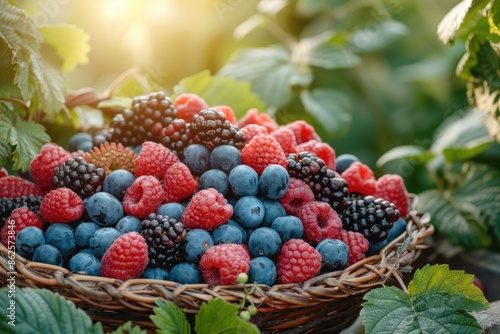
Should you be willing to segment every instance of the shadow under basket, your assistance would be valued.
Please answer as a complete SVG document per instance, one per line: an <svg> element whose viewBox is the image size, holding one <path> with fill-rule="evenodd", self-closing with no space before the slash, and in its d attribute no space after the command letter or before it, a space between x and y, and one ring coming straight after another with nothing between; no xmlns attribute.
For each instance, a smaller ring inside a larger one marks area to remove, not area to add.
<svg viewBox="0 0 500 334"><path fill-rule="evenodd" d="M257 315L251 318L251 322L255 323L263 333L336 333L350 326L359 315L364 294L374 288L381 286L393 275L400 275L398 269L412 264L426 247L423 243L425 238L433 234L434 229L430 222L430 214L415 211L417 197L411 196L411 210L406 218L408 223L405 231L377 254L366 258L343 270L320 275L300 284L279 284L274 286L246 284L247 291L255 287L249 296L258 310ZM215 298L220 298L230 303L239 304L245 295L243 285L212 286L205 284L180 284L175 282L149 279L133 279L125 281L102 277L95 277L73 273L64 268L30 261L16 255L14 271L9 264L9 251L0 243L0 281L4 287L12 272L16 272L16 287L46 288L74 302L88 313L94 321L100 321L106 331L110 331L126 321L131 320L151 333L155 333L155 327L150 318L157 299L162 298L176 303L186 314L190 322L194 325L194 317L203 302L207 302Z"/></svg>

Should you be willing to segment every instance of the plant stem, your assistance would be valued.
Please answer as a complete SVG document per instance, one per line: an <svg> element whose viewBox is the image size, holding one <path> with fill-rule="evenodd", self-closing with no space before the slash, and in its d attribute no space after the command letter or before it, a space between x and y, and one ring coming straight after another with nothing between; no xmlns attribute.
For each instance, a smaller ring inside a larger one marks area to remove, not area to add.
<svg viewBox="0 0 500 334"><path fill-rule="evenodd" d="M275 22L270 16L266 22L265 27L271 34L272 34L281 42L287 46L290 50L292 50L294 45L297 43L297 39L293 36L287 32L276 22Z"/></svg>
<svg viewBox="0 0 500 334"><path fill-rule="evenodd" d="M11 102L18 104L25 110L26 114L24 118L26 120L30 119L29 118L30 112L29 108L25 102L19 99L15 98L10 98L0 97L0 100Z"/></svg>

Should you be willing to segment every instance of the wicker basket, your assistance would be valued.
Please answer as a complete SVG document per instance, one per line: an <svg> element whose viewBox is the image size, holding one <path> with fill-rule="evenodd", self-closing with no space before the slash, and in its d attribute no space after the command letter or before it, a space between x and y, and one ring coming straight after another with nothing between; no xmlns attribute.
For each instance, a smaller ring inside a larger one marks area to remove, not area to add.
<svg viewBox="0 0 500 334"><path fill-rule="evenodd" d="M345 269L315 277L301 284L284 284L271 286L257 285L251 297L259 313L250 320L259 326L263 333L317 333L322 331L334 333L346 328L358 317L364 294L374 288L383 285L391 275L399 275L398 268L412 264L425 246L422 241L434 232L428 213L419 213L413 210L409 213L406 232L401 235L389 244L376 255L371 256ZM9 257L8 250L0 244L0 282L5 286L12 271L16 272L16 285L20 287L47 288L73 301L96 321L101 321L106 329L111 329L126 321L130 320L153 333L155 328L149 317L157 299L162 298L175 302L192 321L202 303L215 298L222 298L228 302L239 303L244 296L243 285L217 286L210 286L206 284L184 285L169 281L145 279L120 280L76 274L64 268L30 261L16 255L15 270L9 267ZM408 245L406 250L401 249L403 244ZM412 197L413 207L417 201ZM248 284L248 289L254 285Z"/></svg>

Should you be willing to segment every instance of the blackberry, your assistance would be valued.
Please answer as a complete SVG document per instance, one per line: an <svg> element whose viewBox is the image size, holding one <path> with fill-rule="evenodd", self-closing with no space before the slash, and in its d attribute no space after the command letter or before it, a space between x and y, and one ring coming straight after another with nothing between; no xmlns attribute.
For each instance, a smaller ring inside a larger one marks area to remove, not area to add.
<svg viewBox="0 0 500 334"><path fill-rule="evenodd" d="M43 196L24 196L18 197L12 199L4 198L0 198L0 229L5 225L5 221L9 218L13 210L17 208L23 207L27 207L39 216L40 216L39 211L39 207L43 199Z"/></svg>
<svg viewBox="0 0 500 334"><path fill-rule="evenodd" d="M364 237L370 241L379 242L386 240L393 225L400 217L399 212L394 204L382 198L376 198L372 196L366 196L360 199L354 197L348 200L346 207L340 215L344 229L362 233Z"/></svg>
<svg viewBox="0 0 500 334"><path fill-rule="evenodd" d="M160 143L167 147L178 156L180 160L183 160L183 150L192 143L192 139L190 135L190 123L187 123L183 118L178 118L173 120L170 124L163 128L160 134L161 139Z"/></svg>
<svg viewBox="0 0 500 334"><path fill-rule="evenodd" d="M82 198L86 198L89 197L95 193L102 191L103 183L105 176L105 170L102 168L98 168L93 164L87 162L85 158L81 157L69 158L64 164L54 170L53 183L56 188L66 187L72 190Z"/></svg>
<svg viewBox="0 0 500 334"><path fill-rule="evenodd" d="M149 259L148 268L161 268L170 271L173 266L183 260L181 246L182 242L186 237L187 231L184 224L166 215L151 213L141 224L141 235L145 238L149 248Z"/></svg>
<svg viewBox="0 0 500 334"><path fill-rule="evenodd" d="M238 126L234 125L227 120L224 113L212 108L201 110L198 114L194 115L190 128L193 139L193 143L204 144L210 151L217 146L222 145L231 145L241 150L245 144L245 135L239 130Z"/></svg>
<svg viewBox="0 0 500 334"><path fill-rule="evenodd" d="M304 181L312 190L315 196L315 200L328 203L339 213L342 211L346 203L346 198L348 195L348 187L346 182L341 178L337 177L334 171L326 167L324 161L313 154L308 152L301 152L297 154L290 154L287 158L288 162L287 169L290 176Z"/></svg>
<svg viewBox="0 0 500 334"><path fill-rule="evenodd" d="M115 115L111 122L110 129L110 141L120 143L127 147L135 147L141 145L144 141L146 137L146 132L144 128L140 125L141 119L139 115L135 115L132 110L126 109L122 113Z"/></svg>

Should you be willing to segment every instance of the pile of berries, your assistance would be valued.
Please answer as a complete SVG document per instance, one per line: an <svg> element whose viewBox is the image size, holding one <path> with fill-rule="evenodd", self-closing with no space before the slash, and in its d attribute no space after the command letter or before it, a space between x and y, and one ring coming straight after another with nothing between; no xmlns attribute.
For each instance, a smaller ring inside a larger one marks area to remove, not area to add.
<svg viewBox="0 0 500 334"><path fill-rule="evenodd" d="M181 283L235 284L240 273L248 273L249 281L268 285L304 282L322 273L343 269L378 251L405 228L408 209L408 194L400 175L387 174L377 178L369 167L350 154L336 156L334 149L320 139L314 128L303 120L280 126L266 114L251 108L239 121L229 106L210 106L196 94L182 94L173 100L161 91L147 96L136 97L131 108L116 116L106 129L93 136L85 133L74 134L66 149L54 143L45 144L30 166L30 180L0 171L0 214L1 242L10 249L15 244L18 254L29 260L67 267L74 272L123 280L141 277L175 281Z"/></svg>

